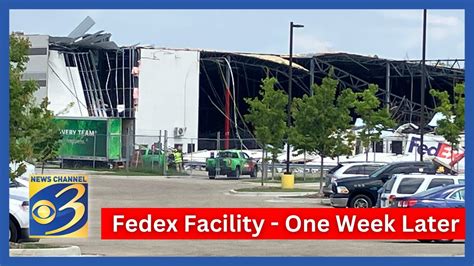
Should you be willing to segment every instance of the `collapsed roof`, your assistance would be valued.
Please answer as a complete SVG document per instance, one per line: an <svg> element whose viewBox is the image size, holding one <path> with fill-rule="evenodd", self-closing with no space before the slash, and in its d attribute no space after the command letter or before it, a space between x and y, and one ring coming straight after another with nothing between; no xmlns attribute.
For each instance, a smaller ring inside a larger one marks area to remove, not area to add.
<svg viewBox="0 0 474 266"><path fill-rule="evenodd" d="M399 124L410 123L418 124L421 116L420 94L421 64L420 60L393 60L340 52L338 53L312 54L295 56L293 65L293 97L300 97L304 94L309 94L311 84L318 83L332 71L335 78L339 80L340 89L350 88L357 92L364 89L370 84L377 84L380 89L378 95L385 106L389 107L392 115ZM132 69L137 66L140 56L140 49L146 49L151 47L130 46L122 47L111 41L111 34L100 31L90 34L86 33L93 25L92 19L87 19L66 37L50 37L50 49L67 53L66 59L70 65L77 65L80 69L81 77L90 115L125 117L134 118L134 101L133 91L138 85L138 78L133 76ZM215 137L215 133L222 130L226 117L224 111L224 99L226 88L230 87L234 94L231 115L233 121L231 136L252 136L250 126L242 119L248 107L243 98L257 97L262 78L269 76L278 78L278 88L286 90L288 86L288 56L284 55L199 50L200 56L199 137ZM430 88L447 91L452 95L454 84L464 82L464 59L451 59L447 60L427 60L427 75L428 79L426 92L425 121L431 121L437 103L429 93ZM226 75L227 70L230 74L230 80Z"/></svg>
<svg viewBox="0 0 474 266"><path fill-rule="evenodd" d="M399 125L406 123L419 123L421 115L420 94L421 62L416 60L393 60L347 53L327 53L313 55L295 56L293 66L293 89L292 94L296 97L300 97L304 94L309 94L311 84L318 83L332 71L334 76L339 82L340 89L350 88L355 91L360 91L366 88L370 84L376 84L379 88L378 95L384 106L389 106L391 114ZM226 72L226 65L230 63L237 102L234 116L241 117L245 113L248 107L242 99L257 96L261 80L267 76L278 78L278 87L284 90L288 88L288 56L209 51L201 51L201 81L200 87L204 94L204 99L209 98L209 103L200 104L200 108L205 108L210 111L214 108L221 108L219 114L215 115L211 112L204 112L200 117L200 121L213 121L204 127L210 129L219 121L215 127L207 133L211 135L221 127L225 118L222 113L226 84L225 76L221 73ZM433 116L436 105L436 101L428 92L432 88L448 92L453 95L453 86L457 83L464 82L464 59L454 59L452 60L428 60L426 69L428 79L425 100L425 121L430 121ZM249 131L247 125L243 122L238 124L233 130ZM208 109L202 104L210 106Z"/></svg>

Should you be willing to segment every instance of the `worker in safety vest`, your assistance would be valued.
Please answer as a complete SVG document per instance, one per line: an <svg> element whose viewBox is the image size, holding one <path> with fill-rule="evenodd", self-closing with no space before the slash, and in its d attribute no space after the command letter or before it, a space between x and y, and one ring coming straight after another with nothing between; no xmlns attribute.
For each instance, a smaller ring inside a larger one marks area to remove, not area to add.
<svg viewBox="0 0 474 266"><path fill-rule="evenodd" d="M181 146L178 146L178 149L175 149L173 153L174 155L174 161L176 166L176 170L179 172L183 171L183 157L181 149Z"/></svg>

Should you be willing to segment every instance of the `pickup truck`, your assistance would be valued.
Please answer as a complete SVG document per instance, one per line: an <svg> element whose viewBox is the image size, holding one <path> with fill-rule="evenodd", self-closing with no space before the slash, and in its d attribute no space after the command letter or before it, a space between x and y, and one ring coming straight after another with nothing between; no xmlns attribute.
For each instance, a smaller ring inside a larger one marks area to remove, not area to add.
<svg viewBox="0 0 474 266"><path fill-rule="evenodd" d="M237 150L227 150L223 151L219 151L216 157L206 158L206 170L208 173L209 179L215 179L216 174L223 175L227 175L227 177L233 177L240 178L241 175L249 175L254 178L257 176L257 170L258 172L257 164L255 160L249 157L247 153Z"/></svg>
<svg viewBox="0 0 474 266"><path fill-rule="evenodd" d="M333 194L330 195L330 201L332 206L342 208L346 207L357 208L372 208L376 203L379 189L395 174L406 174L417 173L436 174L436 167L434 163L430 161L418 162L420 161L408 161L406 162L396 162L383 166L368 176L348 177L332 183L332 190Z"/></svg>
<svg viewBox="0 0 474 266"><path fill-rule="evenodd" d="M139 150L140 156L144 166L148 167L157 168L157 169L163 167L166 161L165 158L163 151L162 151L158 149L142 147Z"/></svg>

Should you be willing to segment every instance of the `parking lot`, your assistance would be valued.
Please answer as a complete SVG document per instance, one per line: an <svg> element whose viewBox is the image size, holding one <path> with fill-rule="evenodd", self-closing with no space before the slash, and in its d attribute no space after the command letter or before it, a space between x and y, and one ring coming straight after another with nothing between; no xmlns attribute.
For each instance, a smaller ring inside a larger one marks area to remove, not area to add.
<svg viewBox="0 0 474 266"><path fill-rule="evenodd" d="M100 209L106 207L303 207L328 208L318 199L286 199L264 196L242 196L229 193L231 189L248 187L258 185L245 178L238 180L230 180L223 178L212 180L203 175L195 175L183 177L119 176L90 173L89 206L89 239L42 239L41 243L78 245L84 255L127 256L464 256L464 242L458 242L447 244L424 244L413 241L337 241L331 240L281 241L258 240L250 241L205 240L183 241L159 240L126 240L116 241L100 239ZM57 169L53 173L59 173Z"/></svg>

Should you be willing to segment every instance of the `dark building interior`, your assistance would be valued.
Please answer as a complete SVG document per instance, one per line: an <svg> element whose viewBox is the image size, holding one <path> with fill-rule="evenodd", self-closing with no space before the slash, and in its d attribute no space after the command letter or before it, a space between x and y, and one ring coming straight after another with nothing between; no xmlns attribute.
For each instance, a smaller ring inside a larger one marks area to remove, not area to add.
<svg viewBox="0 0 474 266"><path fill-rule="evenodd" d="M243 99L257 96L263 77L276 77L278 81L278 87L286 91L288 87L288 61L276 60L284 58L277 55L262 55L235 53L212 52L202 51L201 56L199 118L199 138L216 138L218 132L224 137L226 117L226 106L225 101L226 87L230 85L230 107L229 114L231 146L237 147L248 138L252 138L251 126L244 122L243 117L249 107ZM292 96L297 98L309 93L312 82L319 84L332 70L334 78L339 80L340 89L349 88L355 91L362 91L370 84L376 84L379 88L378 96L384 106L388 103L393 118L400 124L409 123L419 124L421 114L420 95L421 61L390 60L373 57L342 53L316 55L298 56L293 59L293 80ZM464 82L464 60L428 60L426 69L427 73L427 86L425 98L425 121L429 122L434 114L436 103L428 91L432 88L453 93L453 86L457 83Z"/></svg>

